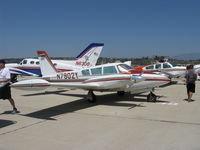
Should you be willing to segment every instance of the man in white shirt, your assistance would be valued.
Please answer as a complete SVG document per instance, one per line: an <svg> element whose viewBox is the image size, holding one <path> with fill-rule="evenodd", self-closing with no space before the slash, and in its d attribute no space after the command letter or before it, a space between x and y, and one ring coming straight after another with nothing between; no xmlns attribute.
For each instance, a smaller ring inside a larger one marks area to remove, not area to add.
<svg viewBox="0 0 200 150"><path fill-rule="evenodd" d="M10 81L11 77L10 76L10 72L8 68L5 68L5 62L4 60L0 60L0 99L4 99L2 100L8 99L13 108L12 114L13 112L13 114L18 112L16 107L15 104L14 100L12 99L10 85Z"/></svg>

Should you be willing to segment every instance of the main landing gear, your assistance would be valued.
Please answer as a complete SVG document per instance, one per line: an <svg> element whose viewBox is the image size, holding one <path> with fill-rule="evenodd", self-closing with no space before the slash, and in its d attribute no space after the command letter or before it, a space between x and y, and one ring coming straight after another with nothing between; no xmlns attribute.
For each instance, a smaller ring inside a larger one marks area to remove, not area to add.
<svg viewBox="0 0 200 150"><path fill-rule="evenodd" d="M157 97L153 92L149 92L151 93L147 95L147 102L156 102L157 98Z"/></svg>
<svg viewBox="0 0 200 150"><path fill-rule="evenodd" d="M96 96L93 92L92 90L89 90L88 94L86 98L87 99L89 103L95 103L96 101Z"/></svg>
<svg viewBox="0 0 200 150"><path fill-rule="evenodd" d="M120 96L124 96L125 94L125 92L123 91L117 91L117 95Z"/></svg>

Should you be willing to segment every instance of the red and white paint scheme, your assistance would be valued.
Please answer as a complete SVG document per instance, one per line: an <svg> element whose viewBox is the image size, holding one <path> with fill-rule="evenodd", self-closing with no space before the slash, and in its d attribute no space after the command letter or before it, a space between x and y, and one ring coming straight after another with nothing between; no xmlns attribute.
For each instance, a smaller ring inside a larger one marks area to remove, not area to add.
<svg viewBox="0 0 200 150"><path fill-rule="evenodd" d="M94 91L117 91L119 95L123 95L123 93L128 92L135 94L139 94L145 92L151 91L156 87L167 84L171 81L166 75L161 74L157 74L149 72L139 71L132 70L132 67L122 63L114 63L99 65L93 67L83 68L79 70L66 72L58 72L52 61L50 59L45 51L38 51L38 53L42 75L42 79L38 79L26 80L22 81L12 84L12 87L24 90L42 90L49 87L49 86L54 87L59 87L73 89L81 89L88 90L88 101L93 102L97 99L93 92ZM149 101L152 94L150 94Z"/></svg>
<svg viewBox="0 0 200 150"><path fill-rule="evenodd" d="M186 72L186 67L184 66L179 66L175 64L167 62L163 62L165 63L159 63L143 66L135 67L134 69L142 71L157 72L161 72L166 74L169 75L170 78L175 77L184 77L184 76ZM194 68L196 72L198 72L200 68L200 66L196 65L195 64Z"/></svg>
<svg viewBox="0 0 200 150"><path fill-rule="evenodd" d="M169 75L170 78L177 77L184 77L186 72L186 66L180 66L173 63L165 62L163 63L159 63L143 66L135 67L134 69L142 71L155 72L155 73L160 72L164 73L168 75ZM194 65L194 69L197 74L199 74L200 72L200 65Z"/></svg>

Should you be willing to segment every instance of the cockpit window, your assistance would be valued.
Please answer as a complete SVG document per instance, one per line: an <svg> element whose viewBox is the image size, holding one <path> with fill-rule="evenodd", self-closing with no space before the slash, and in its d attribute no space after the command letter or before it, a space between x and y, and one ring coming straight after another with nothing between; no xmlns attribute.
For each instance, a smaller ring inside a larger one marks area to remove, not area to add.
<svg viewBox="0 0 200 150"><path fill-rule="evenodd" d="M175 67L178 65L175 63L171 63L172 66Z"/></svg>
<svg viewBox="0 0 200 150"><path fill-rule="evenodd" d="M87 76L85 75L90 75L88 68L87 70L82 70L82 75Z"/></svg>
<svg viewBox="0 0 200 150"><path fill-rule="evenodd" d="M154 69L154 65L150 65L152 66L147 66L146 69Z"/></svg>
<svg viewBox="0 0 200 150"><path fill-rule="evenodd" d="M125 64L122 64L118 65L118 67L119 71L123 73L124 72L126 72L133 69L132 67Z"/></svg>
<svg viewBox="0 0 200 150"><path fill-rule="evenodd" d="M23 64L27 64L27 60L23 60Z"/></svg>
<svg viewBox="0 0 200 150"><path fill-rule="evenodd" d="M34 64L34 61L30 61L30 64Z"/></svg>
<svg viewBox="0 0 200 150"><path fill-rule="evenodd" d="M104 67L103 70L103 74L117 74L117 70L116 70L115 66L111 66L107 67Z"/></svg>
<svg viewBox="0 0 200 150"><path fill-rule="evenodd" d="M156 64L155 68L157 69L161 69L161 64Z"/></svg>
<svg viewBox="0 0 200 150"><path fill-rule="evenodd" d="M93 75L97 75L102 74L102 68L93 68L95 69L91 69L92 76Z"/></svg>
<svg viewBox="0 0 200 150"><path fill-rule="evenodd" d="M163 68L171 68L171 66L169 64L165 63L163 64Z"/></svg>

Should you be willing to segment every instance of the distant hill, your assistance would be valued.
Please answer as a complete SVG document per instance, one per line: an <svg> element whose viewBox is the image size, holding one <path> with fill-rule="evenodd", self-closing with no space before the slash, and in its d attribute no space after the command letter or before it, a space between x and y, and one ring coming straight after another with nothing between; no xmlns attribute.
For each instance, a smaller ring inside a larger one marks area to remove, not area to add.
<svg viewBox="0 0 200 150"><path fill-rule="evenodd" d="M200 53L186 53L184 54L183 54L173 57L174 59L181 60L200 60Z"/></svg>

